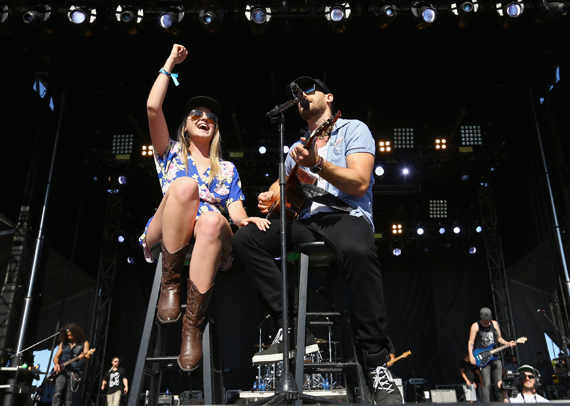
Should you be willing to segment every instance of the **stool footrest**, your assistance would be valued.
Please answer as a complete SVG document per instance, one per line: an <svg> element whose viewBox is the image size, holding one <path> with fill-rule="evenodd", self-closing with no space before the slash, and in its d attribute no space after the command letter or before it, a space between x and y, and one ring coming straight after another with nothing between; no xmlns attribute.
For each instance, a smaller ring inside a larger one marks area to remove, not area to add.
<svg viewBox="0 0 570 406"><path fill-rule="evenodd" d="M178 357L179 356L157 356L155 357L148 357L146 358L146 362L176 362Z"/></svg>
<svg viewBox="0 0 570 406"><path fill-rule="evenodd" d="M345 369L350 368L357 368L358 364L355 362L346 362L342 363L328 362L320 362L316 363L304 363L304 372L341 372Z"/></svg>

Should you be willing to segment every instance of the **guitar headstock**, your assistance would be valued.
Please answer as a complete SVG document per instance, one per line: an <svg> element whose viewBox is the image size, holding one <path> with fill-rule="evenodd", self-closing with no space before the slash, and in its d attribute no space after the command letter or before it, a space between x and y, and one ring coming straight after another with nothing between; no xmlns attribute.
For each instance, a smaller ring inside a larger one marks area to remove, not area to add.
<svg viewBox="0 0 570 406"><path fill-rule="evenodd" d="M311 146L315 138L328 131L333 127L335 123L341 115L341 111L337 111L337 113L333 116L331 115L326 121L321 124L312 132L310 136L305 143L305 147L307 148Z"/></svg>
<svg viewBox="0 0 570 406"><path fill-rule="evenodd" d="M526 337L521 337L516 340L517 343L522 344L526 343L527 339Z"/></svg>
<svg viewBox="0 0 570 406"><path fill-rule="evenodd" d="M405 358L412 354L411 351L408 351L402 354L403 359L404 358Z"/></svg>

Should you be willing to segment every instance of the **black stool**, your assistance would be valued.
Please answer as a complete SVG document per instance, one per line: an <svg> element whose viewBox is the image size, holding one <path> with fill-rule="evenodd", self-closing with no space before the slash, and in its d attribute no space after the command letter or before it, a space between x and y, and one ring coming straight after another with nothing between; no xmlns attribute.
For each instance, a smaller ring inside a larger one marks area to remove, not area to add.
<svg viewBox="0 0 570 406"><path fill-rule="evenodd" d="M342 372L345 380L347 399L349 403L355 403L358 395L357 386L360 391L360 403L373 404L374 400L367 385L363 369L358 360L348 308L344 279L339 268L331 263L337 262L337 254L322 241L296 244L289 253L288 258L299 256L298 260L299 276L299 290L297 324L297 348L295 362L295 378L299 393L302 393L304 384L303 373L327 373ZM336 324L339 332L341 355L341 362L330 362L304 363L307 316L310 324L331 325ZM309 263L313 266L327 266L335 271L337 277L332 285L333 290L332 295L333 305L336 312L307 313L307 296ZM319 317L328 319L324 322L310 321ZM329 322L330 318L336 322Z"/></svg>
<svg viewBox="0 0 570 406"><path fill-rule="evenodd" d="M157 306L160 290L162 271L162 255L160 249L160 243L155 243L151 250L154 257L158 258L156 270L152 287L142 335L132 382L129 393L128 406L138 406L145 376L150 374L150 386L148 392L148 406L157 405L162 376L162 368L167 367L178 368L177 361L177 355L170 356L162 354L167 325L160 324L156 319ZM204 403L208 405L217 404L224 404L224 390L221 364L217 349L213 345L212 335L213 323L208 314L205 321L205 326L202 337L203 356L202 361ZM155 337L155 347L152 356L148 356L149 345L152 337ZM185 264L190 260L193 246L191 246L186 257ZM185 303L180 311L185 312ZM146 367L148 363L153 366L150 369Z"/></svg>

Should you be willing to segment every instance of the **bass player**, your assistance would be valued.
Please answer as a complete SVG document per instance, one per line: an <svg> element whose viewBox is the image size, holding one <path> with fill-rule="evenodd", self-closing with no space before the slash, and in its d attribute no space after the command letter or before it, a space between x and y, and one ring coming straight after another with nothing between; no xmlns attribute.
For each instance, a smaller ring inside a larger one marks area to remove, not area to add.
<svg viewBox="0 0 570 406"><path fill-rule="evenodd" d="M469 360L471 364L476 365L476 361L473 352L477 348L485 348L493 344L498 344L509 345L511 348L516 346L516 341L507 341L502 338L499 325L496 320L492 320L492 313L489 308L485 307L480 310L480 320L472 324L468 344ZM493 388L495 393L499 393L499 383L502 378L502 363L500 359L490 361L486 366L481 368L482 382L482 390L481 390L483 402L491 402L490 390L492 377L493 383Z"/></svg>

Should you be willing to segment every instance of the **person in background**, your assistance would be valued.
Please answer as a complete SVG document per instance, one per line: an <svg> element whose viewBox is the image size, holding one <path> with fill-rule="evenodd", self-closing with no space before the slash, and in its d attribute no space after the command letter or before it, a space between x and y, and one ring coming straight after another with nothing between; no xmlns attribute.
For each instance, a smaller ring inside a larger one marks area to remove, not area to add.
<svg viewBox="0 0 570 406"><path fill-rule="evenodd" d="M124 369L119 366L120 361L119 357L114 357L112 360L112 367L106 372L102 381L101 390L105 390L107 386L107 406L119 406L120 402L121 394L128 394L128 381Z"/></svg>
<svg viewBox="0 0 570 406"><path fill-rule="evenodd" d="M480 370L469 362L469 354L465 352L463 358L460 363L460 375L464 381L463 385L463 389L465 397L465 401L468 403L472 403L477 401L477 396L476 391L478 388L482 379Z"/></svg>
<svg viewBox="0 0 570 406"><path fill-rule="evenodd" d="M535 369L539 371L540 377L539 387L538 387L537 391L542 394L545 398L550 399L550 396L548 392L548 387L554 384L553 379L553 375L555 375L554 369L551 361L545 360L543 352L538 352L537 355L538 361L534 364Z"/></svg>

